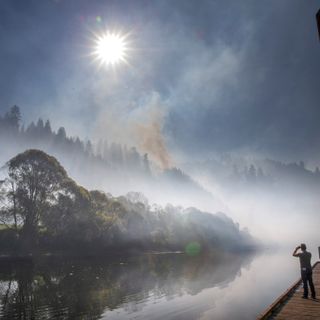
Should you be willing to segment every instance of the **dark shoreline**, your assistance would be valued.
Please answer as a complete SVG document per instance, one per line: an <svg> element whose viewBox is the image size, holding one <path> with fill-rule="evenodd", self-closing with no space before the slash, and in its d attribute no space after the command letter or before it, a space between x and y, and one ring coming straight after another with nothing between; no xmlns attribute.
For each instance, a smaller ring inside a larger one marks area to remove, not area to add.
<svg viewBox="0 0 320 320"><path fill-rule="evenodd" d="M71 252L67 251L61 252L32 253L24 254L12 254L6 253L0 254L0 262L32 262L37 260L52 259L86 259L90 260L111 259L119 258L120 259L130 258L139 256L156 255L182 255L189 256L185 251L177 250L162 250L138 250L132 249L134 250L116 250L112 251L112 250L92 252ZM261 248L255 247L245 247L245 248L234 250L220 249L222 248L217 249L207 250L200 253L199 256L215 256L234 255L245 254L249 254L256 253L261 250Z"/></svg>
<svg viewBox="0 0 320 320"><path fill-rule="evenodd" d="M119 252L109 252L111 251L103 253L80 253L76 253L70 254L69 252L59 253L53 253L31 254L33 253L27 254L0 254L0 262L6 261L10 262L19 261L31 261L35 259L58 258L58 259L63 258L78 259L94 259L122 257L130 257L139 255L157 255L180 254L186 254L182 251L155 251Z"/></svg>

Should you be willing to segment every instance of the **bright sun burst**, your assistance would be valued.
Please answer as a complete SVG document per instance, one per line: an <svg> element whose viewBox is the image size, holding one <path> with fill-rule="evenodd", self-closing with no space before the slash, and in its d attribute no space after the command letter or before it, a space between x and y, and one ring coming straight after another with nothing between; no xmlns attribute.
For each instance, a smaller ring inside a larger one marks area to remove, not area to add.
<svg viewBox="0 0 320 320"><path fill-rule="evenodd" d="M110 65L114 65L126 61L126 54L127 50L126 37L115 33L108 32L104 34L96 37L95 43L96 43L95 51L93 52L96 57L100 62L101 64Z"/></svg>

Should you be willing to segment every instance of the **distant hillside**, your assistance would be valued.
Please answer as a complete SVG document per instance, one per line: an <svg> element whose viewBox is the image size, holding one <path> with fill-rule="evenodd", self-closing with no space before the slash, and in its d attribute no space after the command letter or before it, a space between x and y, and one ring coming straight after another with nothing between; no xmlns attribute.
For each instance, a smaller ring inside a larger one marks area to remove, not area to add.
<svg viewBox="0 0 320 320"><path fill-rule="evenodd" d="M141 154L135 146L130 147L109 141L105 139L94 143L89 140L84 141L77 137L68 137L65 127L61 127L55 132L51 127L50 120L44 121L40 118L36 123L32 122L26 127L21 126L21 115L19 107L13 106L7 113L0 117L0 144L1 148L0 161L2 165L10 158L18 153L31 148L40 149L57 157L72 177L87 188L107 190L113 194L124 194L131 191L139 191L147 195L152 201L164 203L168 202L186 205L196 205L202 202L214 203L213 196L179 168L169 168L161 171L149 158L148 154Z"/></svg>
<svg viewBox="0 0 320 320"><path fill-rule="evenodd" d="M305 188L308 192L313 192L320 187L320 171L318 167L313 170L308 169L305 165L303 161L288 163L270 159L248 160L241 158L235 158L225 155L223 156L209 159L202 161L195 162L182 165L183 169L189 174L196 177L203 177L207 184L218 186L226 190L237 192L241 192L244 190L280 190L281 192L288 191L298 191Z"/></svg>

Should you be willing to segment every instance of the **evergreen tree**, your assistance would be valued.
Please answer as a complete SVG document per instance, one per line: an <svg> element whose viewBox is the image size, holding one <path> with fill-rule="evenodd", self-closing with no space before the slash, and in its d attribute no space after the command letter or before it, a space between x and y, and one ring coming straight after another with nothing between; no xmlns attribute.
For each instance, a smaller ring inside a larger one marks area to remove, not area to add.
<svg viewBox="0 0 320 320"><path fill-rule="evenodd" d="M26 130L26 132L30 139L33 139L35 137L36 133L36 127L33 121L29 124L29 125Z"/></svg>
<svg viewBox="0 0 320 320"><path fill-rule="evenodd" d="M50 121L48 120L46 120L44 127L44 131L47 136L51 136L52 135L52 131Z"/></svg>
<svg viewBox="0 0 320 320"><path fill-rule="evenodd" d="M57 138L58 142L62 142L61 143L65 142L66 138L66 131L64 127L60 127L58 130L57 134Z"/></svg>
<svg viewBox="0 0 320 320"><path fill-rule="evenodd" d="M83 142L78 138L80 137L76 137L75 141L74 142L75 152L79 154L84 153L84 146Z"/></svg>
<svg viewBox="0 0 320 320"><path fill-rule="evenodd" d="M39 118L37 124L37 126L36 126L38 130L38 132L42 133L44 129L44 123L42 119L43 118Z"/></svg>
<svg viewBox="0 0 320 320"><path fill-rule="evenodd" d="M85 147L85 151L88 156L92 156L93 154L93 148L92 144L90 140L88 140Z"/></svg>
<svg viewBox="0 0 320 320"><path fill-rule="evenodd" d="M14 105L15 106L11 107L9 111L5 114L4 118L4 122L7 126L15 129L18 130L20 125L21 118L21 114L20 109L18 106Z"/></svg>
<svg viewBox="0 0 320 320"><path fill-rule="evenodd" d="M145 174L149 176L151 173L150 167L150 163L148 158L148 154L146 154L148 153L144 154L143 159L143 167Z"/></svg>

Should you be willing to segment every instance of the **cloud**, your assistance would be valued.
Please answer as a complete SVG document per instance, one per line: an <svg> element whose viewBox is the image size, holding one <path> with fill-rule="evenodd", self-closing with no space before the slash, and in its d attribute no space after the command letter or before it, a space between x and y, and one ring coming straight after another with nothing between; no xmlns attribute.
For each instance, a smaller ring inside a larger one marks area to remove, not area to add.
<svg viewBox="0 0 320 320"><path fill-rule="evenodd" d="M207 48L202 45L197 45L185 60L184 70L181 70L180 77L172 90L171 95L172 103L177 104L184 104L195 109L201 108L218 110L223 107L221 101L226 91L237 84L240 60L240 58L232 48L222 44L218 44L211 48Z"/></svg>
<svg viewBox="0 0 320 320"><path fill-rule="evenodd" d="M315 71L319 65L316 32L314 15L316 6L315 1L309 6L296 2L278 2L273 1L269 4L248 2L230 6L227 14L224 5L215 6L216 11L211 11L212 22L207 21L206 33L202 41L188 41L189 32L194 26L184 25L184 39L179 38L179 44L183 43L183 50L186 56L181 58L183 63L172 67L178 75L171 87L169 101L171 106L166 127L178 147L191 157L195 154L209 155L215 152L242 152L260 153L285 160L308 159L316 159L319 154L314 147L319 144L319 132L316 125L319 114L318 103L319 95L315 85L317 83ZM302 142L307 140L311 143L307 145ZM194 25L200 25L197 20Z"/></svg>

